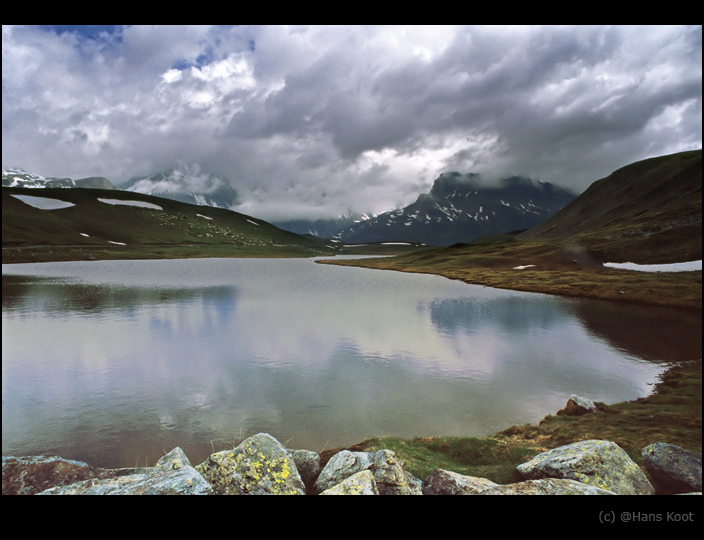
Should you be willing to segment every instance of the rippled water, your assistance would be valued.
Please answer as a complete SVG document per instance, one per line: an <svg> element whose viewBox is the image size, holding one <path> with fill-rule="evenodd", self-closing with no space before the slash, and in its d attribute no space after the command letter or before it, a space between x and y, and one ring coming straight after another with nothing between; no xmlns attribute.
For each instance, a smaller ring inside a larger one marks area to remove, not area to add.
<svg viewBox="0 0 704 540"><path fill-rule="evenodd" d="M172 261L112 261L3 265L2 414L4 455L52 454L107 467L150 465L175 446L182 447L194 463L255 433L266 431L292 447L316 450L354 443L371 436L482 435L519 423L533 422L563 407L572 392L606 403L646 396L666 361L701 356L701 318L666 310L588 302L474 286L433 276L320 265L305 259L196 259Z"/></svg>

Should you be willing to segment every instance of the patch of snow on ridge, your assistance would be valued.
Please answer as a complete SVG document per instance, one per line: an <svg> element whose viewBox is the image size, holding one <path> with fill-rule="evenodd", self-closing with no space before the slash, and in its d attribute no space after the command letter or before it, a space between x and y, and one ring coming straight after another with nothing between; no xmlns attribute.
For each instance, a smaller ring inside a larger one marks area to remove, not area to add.
<svg viewBox="0 0 704 540"><path fill-rule="evenodd" d="M642 265L629 262L623 263L604 263L603 266L617 269L621 269L652 272L673 272L702 270L702 260L697 261L692 261L679 263L665 264Z"/></svg>
<svg viewBox="0 0 704 540"><path fill-rule="evenodd" d="M108 204L115 205L122 205L135 206L154 209L159 210L163 210L162 207L154 204L141 201L126 200L114 199L110 199L98 198L98 201Z"/></svg>
<svg viewBox="0 0 704 540"><path fill-rule="evenodd" d="M45 210L50 210L66 208L76 205L72 203L50 198L11 194L11 196L16 198L25 203L33 207Z"/></svg>

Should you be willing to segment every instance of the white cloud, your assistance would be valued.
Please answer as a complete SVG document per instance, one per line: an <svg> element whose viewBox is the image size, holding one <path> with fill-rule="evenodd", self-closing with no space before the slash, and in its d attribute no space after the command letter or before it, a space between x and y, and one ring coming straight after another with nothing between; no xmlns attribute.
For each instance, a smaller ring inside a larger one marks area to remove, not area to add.
<svg viewBox="0 0 704 540"><path fill-rule="evenodd" d="M177 162L199 164L203 170L229 180L250 206L271 213L336 213L342 211L379 212L411 201L443 171L479 172L491 177L518 173L579 189L626 164L658 154L701 147L701 27L592 27L338 26L289 27L279 26L132 26L92 39L70 32L56 33L36 27L3 26L3 166L19 166L47 176L106 176L114 182L174 167Z"/></svg>

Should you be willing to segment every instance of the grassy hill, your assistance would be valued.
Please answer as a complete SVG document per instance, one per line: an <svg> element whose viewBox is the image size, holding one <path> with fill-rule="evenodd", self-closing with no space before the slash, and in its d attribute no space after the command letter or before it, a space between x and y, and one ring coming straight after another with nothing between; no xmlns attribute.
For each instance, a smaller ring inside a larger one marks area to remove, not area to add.
<svg viewBox="0 0 704 540"><path fill-rule="evenodd" d="M48 188L40 190L2 187L2 231L3 263L56 260L138 258L161 258L227 256L310 256L336 253L322 241L282 230L262 220L228 210L188 204L143 194L113 190ZM27 196L62 201L73 206L57 209L41 209L24 202L15 196Z"/></svg>
<svg viewBox="0 0 704 540"><path fill-rule="evenodd" d="M451 278L495 287L572 296L634 301L702 310L701 272L655 273L617 270L601 266L605 262L633 262L644 264L679 262L702 259L701 150L645 160L625 167L596 182L575 200L550 218L528 231L480 238L471 243L439 248L392 258L328 261L321 262L412 272L438 274Z"/></svg>

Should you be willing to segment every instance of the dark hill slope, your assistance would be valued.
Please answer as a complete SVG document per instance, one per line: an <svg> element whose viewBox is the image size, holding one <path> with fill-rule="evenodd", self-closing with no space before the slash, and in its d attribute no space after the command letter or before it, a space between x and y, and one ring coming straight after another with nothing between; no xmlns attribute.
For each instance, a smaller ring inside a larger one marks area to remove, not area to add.
<svg viewBox="0 0 704 540"><path fill-rule="evenodd" d="M593 183L583 194L549 218L524 233L518 235L517 239L575 240L599 260L616 262L663 263L702 259L702 150L696 150L648 159L628 165Z"/></svg>
<svg viewBox="0 0 704 540"><path fill-rule="evenodd" d="M296 250L305 255L332 253L320 240L301 236L278 228L265 221L229 210L192 205L168 199L130 192L115 190L46 188L41 190L2 187L2 230L3 262L21 262L22 258L10 255L30 246L44 246L53 250L49 260L73 258L70 254L61 254L62 250L74 247L123 249L121 256L129 257L128 249L143 250L152 246L190 246L226 246L229 251L225 256L233 256L254 250L263 255L268 251ZM24 202L13 195L38 197L64 201L74 206L58 209L40 209ZM145 207L135 206L135 202L153 205ZM117 200L129 204L109 204ZM191 256L199 256L195 251Z"/></svg>

